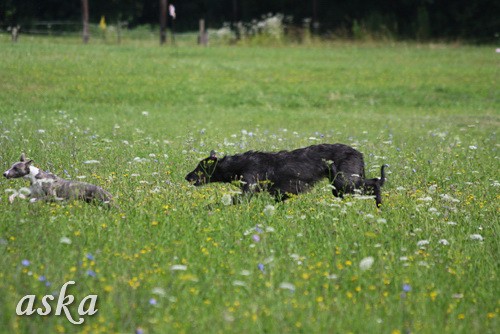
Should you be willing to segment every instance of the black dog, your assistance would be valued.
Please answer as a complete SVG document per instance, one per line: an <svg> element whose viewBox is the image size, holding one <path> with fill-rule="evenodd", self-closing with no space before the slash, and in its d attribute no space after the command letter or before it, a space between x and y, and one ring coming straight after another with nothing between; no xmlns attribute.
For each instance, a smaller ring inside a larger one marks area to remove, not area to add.
<svg viewBox="0 0 500 334"><path fill-rule="evenodd" d="M365 179L363 155L352 147L341 144L320 144L290 151L283 151L272 153L250 151L238 155L228 156L218 159L212 150L210 157L201 161L195 169L186 176L186 180L197 186L212 182L228 182L240 181L244 193L252 191L258 192L264 190L275 196L277 200L286 200L290 194L297 194L305 191L318 181L327 177L333 186L333 195L342 198L344 193L354 193L355 189L360 189L362 193L374 193L377 207L381 206L381 189L385 180L384 164L381 168L381 178Z"/></svg>

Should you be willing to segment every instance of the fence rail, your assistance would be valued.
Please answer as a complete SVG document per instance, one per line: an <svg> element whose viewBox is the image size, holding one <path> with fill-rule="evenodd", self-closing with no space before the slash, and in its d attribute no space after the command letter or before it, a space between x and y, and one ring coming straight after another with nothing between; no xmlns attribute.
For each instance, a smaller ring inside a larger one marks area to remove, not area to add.
<svg viewBox="0 0 500 334"><path fill-rule="evenodd" d="M13 41L17 40L17 37L25 35L32 36L56 36L77 37L82 35L83 25L81 21L37 21L24 23L14 26L4 25L0 25L0 34L11 34ZM93 39L105 39L120 41L122 37L126 36L127 38L136 39L148 38L157 33L148 28L142 27L139 29L139 34L134 30L128 30L128 22L122 21L114 24L110 24L103 28L97 23L89 23L89 30L90 34Z"/></svg>
<svg viewBox="0 0 500 334"><path fill-rule="evenodd" d="M82 28L82 22L60 21L40 21L38 22L23 23L16 26L0 26L0 31L6 32L10 32L16 27L18 27L18 29L21 34L35 35L74 35L80 33Z"/></svg>

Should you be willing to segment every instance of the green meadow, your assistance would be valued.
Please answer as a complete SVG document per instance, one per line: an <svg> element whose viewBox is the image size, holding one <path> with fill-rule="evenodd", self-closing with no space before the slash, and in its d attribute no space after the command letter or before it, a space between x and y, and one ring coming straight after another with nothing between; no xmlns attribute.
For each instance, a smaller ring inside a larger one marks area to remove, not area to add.
<svg viewBox="0 0 500 334"><path fill-rule="evenodd" d="M0 41L0 164L3 174L24 152L36 166L65 178L97 184L112 193L119 208L108 209L80 202L30 202L24 195L29 181L0 179L0 333L495 333L500 326L499 243L500 172L497 134L500 122L499 56L491 46L395 43L339 43L273 47L225 46L198 47L186 45L159 47L156 43L84 44L67 39L22 38L14 45L4 36ZM231 184L215 184L194 188L183 177L214 149L222 156L251 150L272 151L302 147L320 143L346 143L364 153L367 177L378 177L381 164L389 164L381 210L377 209L373 199L357 196L335 199L326 179L310 191L280 204L264 193L231 206L227 200L239 190ZM67 308L77 321L79 304L87 295L98 295L96 314L82 316L84 323L74 326L65 313L55 314L61 287L68 281L76 282L66 289L76 300ZM49 315L15 315L19 300L27 295L36 295L35 310L45 295L54 295Z"/></svg>

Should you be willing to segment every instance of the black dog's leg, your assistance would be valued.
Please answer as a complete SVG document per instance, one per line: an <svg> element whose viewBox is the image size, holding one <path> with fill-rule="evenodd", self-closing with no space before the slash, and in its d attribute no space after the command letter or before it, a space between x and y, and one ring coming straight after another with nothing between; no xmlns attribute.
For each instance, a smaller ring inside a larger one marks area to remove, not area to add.
<svg viewBox="0 0 500 334"><path fill-rule="evenodd" d="M363 189L364 193L372 193L375 195L375 199L377 207L380 207L382 201L381 198L381 191L379 183L379 179L374 178L376 179L366 179L364 180Z"/></svg>
<svg viewBox="0 0 500 334"><path fill-rule="evenodd" d="M275 198L276 203L277 202L281 202L285 201L291 197L286 193L283 193L279 191L272 191L273 194Z"/></svg>
<svg viewBox="0 0 500 334"><path fill-rule="evenodd" d="M363 189L365 193L372 193L375 195L375 199L377 207L380 207L382 202L381 195L381 193L380 180L376 178L372 179L366 179L364 180Z"/></svg>
<svg viewBox="0 0 500 334"><path fill-rule="evenodd" d="M338 186L339 182L336 180L338 176L336 167L332 162L329 167L328 172L329 177L329 181L332 186L332 194L336 197L343 198L343 194L337 186Z"/></svg>
<svg viewBox="0 0 500 334"><path fill-rule="evenodd" d="M242 193L234 196L232 198L233 205L240 204L243 202L243 199L250 200L253 196L256 191L258 191L256 187L256 182L254 177L246 175L246 176L241 177L240 181L241 183L240 189L242 190Z"/></svg>
<svg viewBox="0 0 500 334"><path fill-rule="evenodd" d="M330 181L333 186L332 193L335 197L343 198L343 195L347 193L354 193L355 186L352 181L347 178L342 172L337 172L337 168L332 164L330 168Z"/></svg>
<svg viewBox="0 0 500 334"><path fill-rule="evenodd" d="M384 185L385 181L385 167L387 167L387 165L383 165L381 168L381 178L365 179L364 182L363 187L365 191L369 190L373 191L373 193L375 196L376 203L377 207L380 207L382 203L381 192L381 187Z"/></svg>

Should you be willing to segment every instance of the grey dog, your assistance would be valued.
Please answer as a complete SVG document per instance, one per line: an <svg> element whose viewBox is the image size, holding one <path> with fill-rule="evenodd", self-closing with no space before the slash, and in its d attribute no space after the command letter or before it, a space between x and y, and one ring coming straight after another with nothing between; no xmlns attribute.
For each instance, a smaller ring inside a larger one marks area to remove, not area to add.
<svg viewBox="0 0 500 334"><path fill-rule="evenodd" d="M23 152L19 162L14 163L10 169L3 173L3 176L9 179L22 177L30 181L30 192L31 201L44 200L83 200L87 202L95 202L110 205L113 196L100 187L87 183L63 179L51 173L43 171L32 165L33 160L27 160Z"/></svg>

